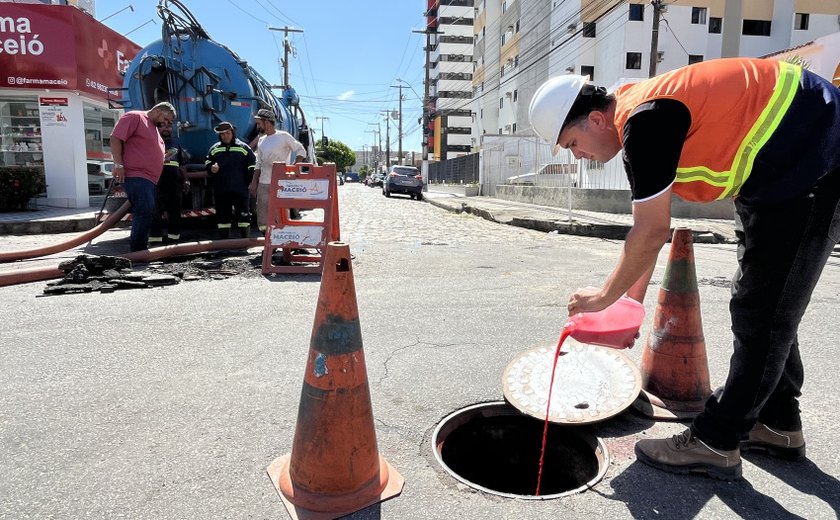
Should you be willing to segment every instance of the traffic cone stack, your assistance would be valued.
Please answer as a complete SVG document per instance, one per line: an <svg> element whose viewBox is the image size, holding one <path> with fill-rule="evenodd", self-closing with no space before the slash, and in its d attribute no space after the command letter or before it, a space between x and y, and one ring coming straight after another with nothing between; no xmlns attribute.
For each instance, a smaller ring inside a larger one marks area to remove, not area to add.
<svg viewBox="0 0 840 520"><path fill-rule="evenodd" d="M322 278L291 454L278 458L266 469L292 519L325 519L343 516L398 495L402 490L404 479L378 452L370 394L365 364L349 246L340 242L331 242L326 246Z"/></svg>
<svg viewBox="0 0 840 520"><path fill-rule="evenodd" d="M694 260L692 231L685 228L676 228L673 235L668 263L660 290L651 330L647 339L640 366L643 382L643 390L633 406L645 415L657 419L690 419L702 411L705 401L711 393L709 371L703 332Z"/></svg>

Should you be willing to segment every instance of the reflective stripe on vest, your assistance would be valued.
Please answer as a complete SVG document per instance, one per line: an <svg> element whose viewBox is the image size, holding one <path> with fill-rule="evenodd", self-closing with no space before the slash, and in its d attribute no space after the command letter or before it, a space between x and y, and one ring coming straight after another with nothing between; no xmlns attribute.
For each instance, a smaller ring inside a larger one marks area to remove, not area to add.
<svg viewBox="0 0 840 520"><path fill-rule="evenodd" d="M169 161L164 163L164 166L169 166L180 167L180 165L178 161Z"/></svg>
<svg viewBox="0 0 840 520"><path fill-rule="evenodd" d="M718 200L737 195L743 185L750 176L755 158L778 127L789 107L797 90L801 75L801 68L785 62L780 62L780 71L774 91L769 101L742 141L728 171L717 172L703 166L697 166L686 168L678 168L675 183L702 182L724 190L717 196Z"/></svg>

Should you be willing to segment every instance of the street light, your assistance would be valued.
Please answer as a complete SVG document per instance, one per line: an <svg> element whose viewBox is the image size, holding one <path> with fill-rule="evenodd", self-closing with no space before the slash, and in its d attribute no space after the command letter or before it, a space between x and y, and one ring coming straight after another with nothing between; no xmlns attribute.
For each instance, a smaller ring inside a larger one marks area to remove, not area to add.
<svg viewBox="0 0 840 520"><path fill-rule="evenodd" d="M404 80L399 78L395 78L396 81L404 83L410 88L417 98L421 103L423 102L422 98L419 95L413 88L410 83Z"/></svg>
<svg viewBox="0 0 840 520"><path fill-rule="evenodd" d="M155 20L156 19L152 18L147 21L131 30L125 33L123 36L127 36L133 32L141 28L150 23L155 23Z"/></svg>
<svg viewBox="0 0 840 520"><path fill-rule="evenodd" d="M130 9L133 13L134 11L134 7L130 4L125 7L99 20L101 24L102 23L106 20L126 10L126 9Z"/></svg>

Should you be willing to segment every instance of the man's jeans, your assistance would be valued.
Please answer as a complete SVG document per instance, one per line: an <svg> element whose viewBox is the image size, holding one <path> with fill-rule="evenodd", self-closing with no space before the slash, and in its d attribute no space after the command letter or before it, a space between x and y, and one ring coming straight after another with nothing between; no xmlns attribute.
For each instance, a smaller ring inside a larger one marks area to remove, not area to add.
<svg viewBox="0 0 840 520"><path fill-rule="evenodd" d="M130 237L130 251L137 251L147 249L150 230L156 207L156 185L147 179L136 177L126 177L124 181L124 188L131 205L132 223Z"/></svg>
<svg viewBox="0 0 840 520"><path fill-rule="evenodd" d="M840 238L840 170L834 170L807 193L796 199L773 205L750 206L735 199L739 266L733 281L730 308L734 338L734 351L725 385L707 400L704 411L694 419L692 428L699 438L721 451L736 449L740 439L757 420L775 429L793 431L802 429L798 399L804 378L797 334L798 327L827 259Z"/></svg>

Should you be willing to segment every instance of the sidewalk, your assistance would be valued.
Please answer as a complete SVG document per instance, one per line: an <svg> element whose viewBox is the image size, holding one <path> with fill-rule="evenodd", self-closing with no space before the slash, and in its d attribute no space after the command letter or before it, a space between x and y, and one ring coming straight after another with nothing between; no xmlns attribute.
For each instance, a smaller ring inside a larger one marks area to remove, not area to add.
<svg viewBox="0 0 840 520"><path fill-rule="evenodd" d="M615 214L573 209L570 217L568 209L520 203L488 197L468 197L443 191L435 191L435 186L430 186L424 198L432 205L453 212L467 212L494 222L547 232L623 240L632 225L632 216L628 214ZM47 234L86 231L95 225L94 215L101 206L71 209L61 208L45 208L35 211L0 213L0 235ZM735 243L734 221L711 219L683 219L673 218L672 227L687 227L693 230L696 243Z"/></svg>
<svg viewBox="0 0 840 520"><path fill-rule="evenodd" d="M623 239L632 226L632 214L616 214L573 209L570 214L568 208L549 207L516 202L481 196L469 197L442 191L436 191L433 185L425 195L426 200L433 205L456 213L465 212L476 215L491 221L540 231L612 239ZM692 229L696 243L735 243L734 220L672 218L672 227L686 227Z"/></svg>

